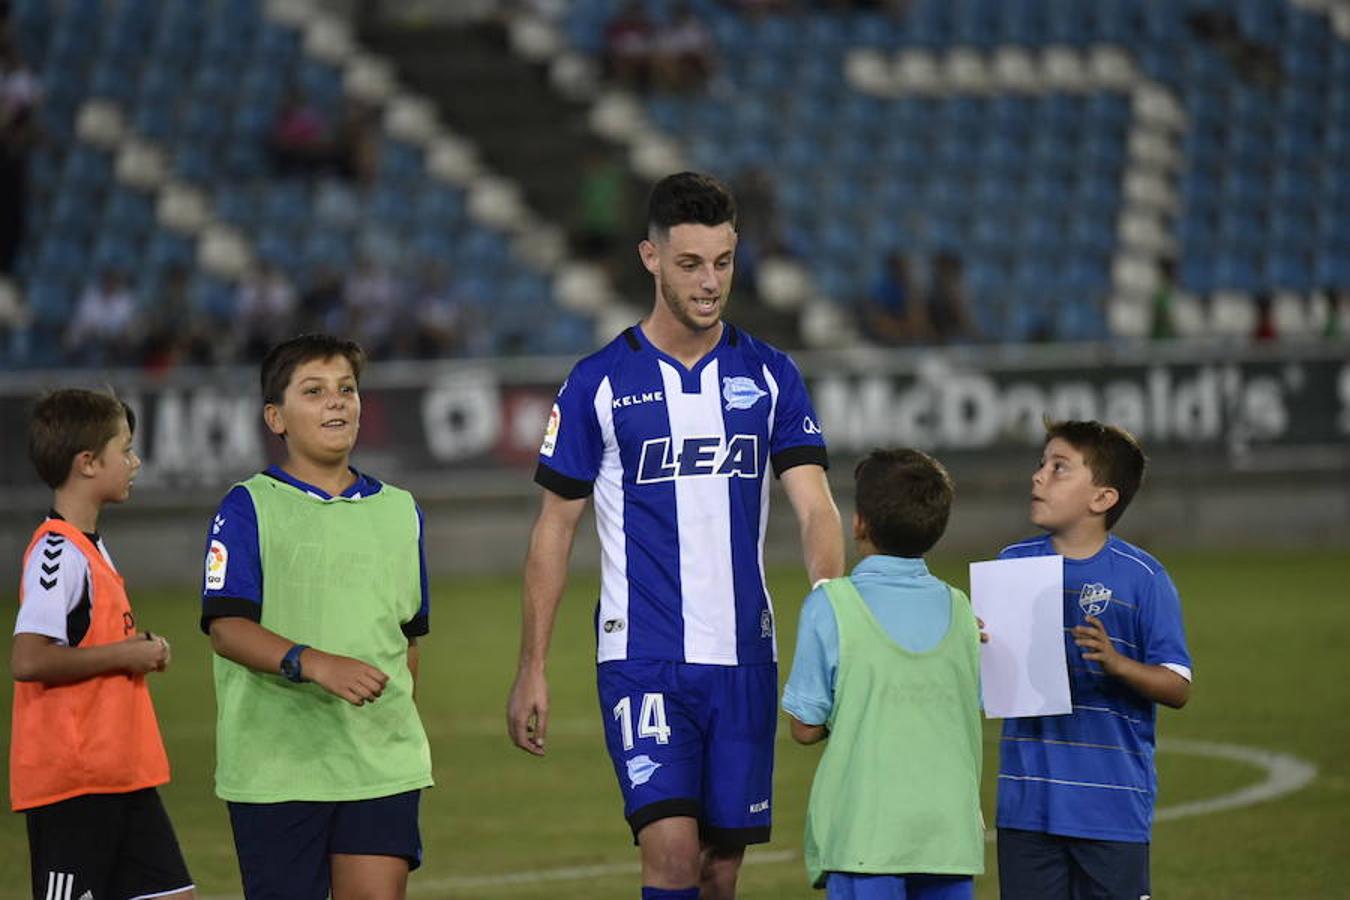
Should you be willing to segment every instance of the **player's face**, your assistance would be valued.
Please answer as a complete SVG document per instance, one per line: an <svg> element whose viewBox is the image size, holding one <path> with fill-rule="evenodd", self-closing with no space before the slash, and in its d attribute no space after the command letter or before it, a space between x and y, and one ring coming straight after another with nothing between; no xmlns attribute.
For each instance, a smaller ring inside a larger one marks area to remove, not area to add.
<svg viewBox="0 0 1350 900"><path fill-rule="evenodd" d="M680 324L694 332L706 331L718 325L727 303L734 270L734 253L737 237L730 223L718 225L684 224L673 226L663 239L643 242L642 255L644 263L655 278L661 299L660 307Z"/></svg>
<svg viewBox="0 0 1350 900"><path fill-rule="evenodd" d="M357 383L349 361L341 355L325 359L309 360L296 367L279 405L268 405L265 410L266 422L273 433L286 437L288 452L291 456L322 464L343 463L357 440L361 406Z"/></svg>
<svg viewBox="0 0 1350 900"><path fill-rule="evenodd" d="M126 418L121 417L117 434L106 443L94 461L97 492L104 502L123 502L129 497L134 478L141 465L141 460L132 448L133 440L132 433Z"/></svg>
<svg viewBox="0 0 1350 900"><path fill-rule="evenodd" d="M1058 531L1072 526L1094 511L1105 489L1094 484L1092 474L1081 452L1061 438L1054 438L1045 445L1039 467L1032 476L1030 519L1036 526L1051 531Z"/></svg>

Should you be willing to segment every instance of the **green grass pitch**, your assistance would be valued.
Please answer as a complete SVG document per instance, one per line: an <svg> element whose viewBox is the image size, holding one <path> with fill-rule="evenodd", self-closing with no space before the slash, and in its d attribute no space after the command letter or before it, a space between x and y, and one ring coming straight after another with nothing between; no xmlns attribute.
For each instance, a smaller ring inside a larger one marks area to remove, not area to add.
<svg viewBox="0 0 1350 900"><path fill-rule="evenodd" d="M1160 714L1160 735L1292 754L1318 767L1310 787L1260 804L1160 822L1154 830L1153 861L1154 895L1169 898L1350 898L1350 679L1346 674L1346 635L1350 621L1350 555L1194 555L1169 558L1161 552L1181 592L1196 671L1196 687L1188 709ZM510 747L504 733L504 703L513 672L518 635L518 576L444 580L434 584L433 632L424 642L419 702L433 745L437 787L424 796L422 818L426 863L410 882L413 897L624 898L637 896L636 857L620 814L619 793L603 747L594 690L590 619L596 576L575 575L561 611L550 664L553 706L547 758L534 759ZM164 794L202 896L216 900L241 896L224 806L212 794L214 711L207 640L196 630L197 602L193 589L140 591L130 588L141 624L171 637L175 665L152 684L175 775ZM745 900L821 896L807 889L799 854L805 799L818 751L793 745L782 727L776 772L774 841L751 853L740 883ZM1256 765L1190 753L1160 752L1161 807L1228 795L1264 780L1265 772ZM25 897L27 858L22 816L0 816L0 899ZM797 611L805 585L801 571L783 570L770 577L779 613L784 678L793 645ZM986 817L992 819L997 727L986 723ZM934 570L961 586L967 581L959 561L938 559ZM997 897L992 850L977 894L984 900Z"/></svg>

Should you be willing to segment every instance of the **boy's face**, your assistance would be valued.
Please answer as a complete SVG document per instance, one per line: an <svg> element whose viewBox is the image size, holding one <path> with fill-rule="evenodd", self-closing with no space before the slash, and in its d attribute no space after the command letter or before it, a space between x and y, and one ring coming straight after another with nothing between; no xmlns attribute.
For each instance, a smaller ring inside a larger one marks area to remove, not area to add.
<svg viewBox="0 0 1350 900"><path fill-rule="evenodd" d="M1039 468L1033 473L1030 512L1031 523L1053 533L1062 532L1094 516L1103 515L1115 502L1118 496L1115 489L1094 484L1092 473L1081 452L1059 437L1050 440L1044 447Z"/></svg>
<svg viewBox="0 0 1350 900"><path fill-rule="evenodd" d="M94 491L101 502L122 502L128 499L134 478L142 463L132 448L132 434L126 417L121 417L117 433L101 449L89 464L89 473L93 480Z"/></svg>
<svg viewBox="0 0 1350 900"><path fill-rule="evenodd" d="M349 361L343 355L326 358L309 360L296 367L278 405L268 404L264 409L264 419L272 432L285 437L290 457L320 464L344 464L357 439L361 407L357 383Z"/></svg>

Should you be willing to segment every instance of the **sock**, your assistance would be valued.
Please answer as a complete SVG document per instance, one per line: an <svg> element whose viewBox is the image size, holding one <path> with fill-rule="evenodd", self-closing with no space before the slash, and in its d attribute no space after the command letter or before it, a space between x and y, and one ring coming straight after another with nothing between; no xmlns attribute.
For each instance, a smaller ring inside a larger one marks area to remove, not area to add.
<svg viewBox="0 0 1350 900"><path fill-rule="evenodd" d="M699 887L693 887L678 889L667 889L643 886L641 896L643 900L698 900L699 894Z"/></svg>

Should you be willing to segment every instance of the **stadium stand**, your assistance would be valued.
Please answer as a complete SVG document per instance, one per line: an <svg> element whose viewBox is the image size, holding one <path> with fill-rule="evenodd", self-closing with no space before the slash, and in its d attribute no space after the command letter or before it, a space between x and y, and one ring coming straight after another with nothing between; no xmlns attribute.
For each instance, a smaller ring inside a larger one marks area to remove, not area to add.
<svg viewBox="0 0 1350 900"><path fill-rule="evenodd" d="M733 179L749 169L766 171L777 186L785 224L823 291L848 305L867 292L887 254L896 251L922 258L942 249L961 255L983 333L1022 341L1049 318L1061 340L1147 335L1162 260L1179 259L1179 289L1201 300L1201 314L1180 316L1182 334L1229 334L1244 331L1251 317L1233 313L1266 291L1279 296L1287 335L1319 328L1316 316L1296 313L1312 295L1350 287L1350 175L1350 10L1340 3L1273 0L1142 2L1127 0L920 0L897 5L898 13L807 9L747 16L725 3L697 0L692 5L717 37L722 84L703 94L650 92L644 99L647 113L668 134L684 136L693 163ZM611 3L576 0L558 25L576 49L600 58ZM656 29L672 15L673 3L648 1L644 10Z"/></svg>
<svg viewBox="0 0 1350 900"><path fill-rule="evenodd" d="M762 177L772 191L772 243L803 272L770 258L758 274L762 293L809 294L801 319L804 342L838 343L889 254L904 253L920 272L941 253L958 259L981 340L1125 340L1155 335L1246 337L1267 294L1276 333L1285 338L1330 331L1328 311L1350 286L1350 5L1334 0L916 0L901 4L798 3L752 14L721 0L642 0L645 15L658 29L688 7L716 42L710 78L697 89L645 91L629 116L622 90L595 93L595 128L643 133L630 164L687 162L738 183ZM13 0L10 31L43 84L42 125L48 141L31 159L28 230L15 273L28 309L28 335L8 348L10 366L61 363L60 333L82 288L106 268L131 272L141 302L158 294L167 272L188 268L193 310L213 322L228 323L244 273L258 260L277 265L301 289L370 257L411 279L431 260L447 266L487 329L478 352L573 353L592 344L599 285L589 273L559 271L557 250L530 257L513 186L485 174L466 143L424 122L430 113L389 86L388 62L362 54L342 29L304 20L301 0ZM577 0L566 4L514 4L515 31L516 50L554 46L574 86L577 54L602 69L610 0ZM313 175L278 176L273 137L288 102L299 102L351 146L327 145ZM372 130L358 127L363 101L384 106Z"/></svg>
<svg viewBox="0 0 1350 900"><path fill-rule="evenodd" d="M63 362L59 336L82 286L96 272L112 269L131 274L143 303L157 294L166 273L176 266L189 266L193 309L227 335L240 279L255 259L274 264L303 287L327 270L348 271L356 258L374 258L408 276L434 261L457 275L457 296L470 299L490 338L477 352L573 353L592 344L590 318L556 306L548 267L524 261L513 246L513 229L483 223L492 213L474 214L476 181L444 175L444 146L399 135L396 97L375 124L369 171L352 160L344 120L363 98L353 90L354 50L340 33L326 42L312 23L277 17L258 0L63 0L18 0L11 5L11 27L24 55L40 71L45 95L41 113L46 142L31 166L29 234L16 265L33 318L25 355L9 364L42 365ZM332 144L310 174L280 176L269 143L289 93L303 99ZM149 159L149 174L137 181L127 157ZM520 321L537 323L522 333Z"/></svg>

